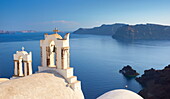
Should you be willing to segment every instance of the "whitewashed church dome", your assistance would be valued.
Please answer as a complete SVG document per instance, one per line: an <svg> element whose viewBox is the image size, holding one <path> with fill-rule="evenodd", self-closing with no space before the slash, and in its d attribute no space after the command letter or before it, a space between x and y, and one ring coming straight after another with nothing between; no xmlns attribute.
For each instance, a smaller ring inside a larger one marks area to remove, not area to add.
<svg viewBox="0 0 170 99"><path fill-rule="evenodd" d="M0 99L84 99L84 98L83 94L81 90L77 90L75 91L68 86L68 83L66 83L65 79L58 74L56 73L49 73L43 72L45 73L39 73L24 77L18 79L14 79L10 80L0 83Z"/></svg>
<svg viewBox="0 0 170 99"><path fill-rule="evenodd" d="M97 98L98 99L144 99L142 97L135 93L129 90L123 89L116 89L118 90L113 90L106 93L105 93Z"/></svg>

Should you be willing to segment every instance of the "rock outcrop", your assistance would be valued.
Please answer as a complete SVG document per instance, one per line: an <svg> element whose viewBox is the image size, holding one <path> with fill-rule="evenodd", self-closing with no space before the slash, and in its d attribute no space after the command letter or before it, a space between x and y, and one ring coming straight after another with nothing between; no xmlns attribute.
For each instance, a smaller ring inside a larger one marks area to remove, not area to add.
<svg viewBox="0 0 170 99"><path fill-rule="evenodd" d="M153 24L141 24L137 25L128 25L118 28L116 32L112 37L118 40L128 41L131 40L129 41L134 40L170 40L170 26L166 26Z"/></svg>
<svg viewBox="0 0 170 99"><path fill-rule="evenodd" d="M126 66L125 65L122 69L122 70L118 71L124 75L124 76L129 77L135 77L140 74L135 71L137 70L132 69L132 67L128 65Z"/></svg>
<svg viewBox="0 0 170 99"><path fill-rule="evenodd" d="M68 83L65 80L65 79L58 74L53 72L49 73L45 72L47 73L39 73L28 76L21 78L17 79L13 79L5 82L0 83L0 99L84 99L84 98L83 94L81 90L74 90L70 88Z"/></svg>
<svg viewBox="0 0 170 99"><path fill-rule="evenodd" d="M107 25L104 24L99 27L89 28L80 28L72 33L79 34L88 34L103 35L111 35L115 34L115 33L117 30L119 28L126 25L127 24L125 24L115 23L117 24Z"/></svg>
<svg viewBox="0 0 170 99"><path fill-rule="evenodd" d="M169 65L164 68L165 69L160 70L156 70L152 68L153 69L145 70L143 75L140 77L135 79L145 88L143 89L139 92L139 96L140 95L145 99L170 99L170 65Z"/></svg>

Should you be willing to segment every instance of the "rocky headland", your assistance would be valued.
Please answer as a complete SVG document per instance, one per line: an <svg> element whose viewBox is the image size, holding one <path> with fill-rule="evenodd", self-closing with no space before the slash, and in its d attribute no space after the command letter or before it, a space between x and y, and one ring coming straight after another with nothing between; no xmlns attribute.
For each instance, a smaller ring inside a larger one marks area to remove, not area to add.
<svg viewBox="0 0 170 99"><path fill-rule="evenodd" d="M134 70L131 66L127 65L128 66L124 66L119 72L121 73L126 77L135 77L140 74L135 71L137 70Z"/></svg>
<svg viewBox="0 0 170 99"><path fill-rule="evenodd" d="M141 40L170 40L170 26L161 25L157 24L142 24L130 25L126 24L116 23L117 24L107 25L101 25L100 27L88 28L80 28L72 33L79 34L86 34L103 35L110 35L115 39L123 41Z"/></svg>
<svg viewBox="0 0 170 99"><path fill-rule="evenodd" d="M80 28L77 30L72 33L79 34L87 34L102 35L114 35L118 28L119 28L126 25L127 24L115 23L117 24L107 25L104 24L99 27L89 28Z"/></svg>
<svg viewBox="0 0 170 99"><path fill-rule="evenodd" d="M139 92L139 96L140 95L145 99L170 99L170 65L169 65L164 68L165 69L160 70L156 70L152 68L153 69L145 70L143 75L140 77L135 79L145 88L143 89Z"/></svg>
<svg viewBox="0 0 170 99"><path fill-rule="evenodd" d="M137 25L127 25L119 28L119 30L118 28L116 32L112 37L118 40L170 40L170 26L166 26L154 24L141 24Z"/></svg>

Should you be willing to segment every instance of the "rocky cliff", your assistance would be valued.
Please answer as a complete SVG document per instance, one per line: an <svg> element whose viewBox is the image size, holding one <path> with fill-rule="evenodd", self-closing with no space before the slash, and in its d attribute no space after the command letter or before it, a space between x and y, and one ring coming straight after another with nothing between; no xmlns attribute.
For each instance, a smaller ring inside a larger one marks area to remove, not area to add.
<svg viewBox="0 0 170 99"><path fill-rule="evenodd" d="M113 38L119 40L127 41L136 40L170 40L170 26L167 26L155 24L143 24L131 25L116 23L117 24L107 25L102 25L99 27L90 28L88 29L84 28L80 28L72 33L79 34L86 34L103 35L112 35Z"/></svg>
<svg viewBox="0 0 170 99"><path fill-rule="evenodd" d="M126 25L127 24L123 24L117 23L116 24L108 25L104 25L104 24L99 27L89 28L80 28L72 33L79 34L88 34L103 35L111 35L115 34L115 33L117 30L119 28Z"/></svg>
<svg viewBox="0 0 170 99"><path fill-rule="evenodd" d="M169 65L164 68L165 69L160 70L156 70L152 68L153 69L145 70L143 75L140 77L135 79L142 85L143 85L144 89L139 92L139 96L140 95L145 99L170 99L170 65Z"/></svg>
<svg viewBox="0 0 170 99"><path fill-rule="evenodd" d="M112 37L119 40L170 40L170 26L166 26L153 24L141 24L137 25L128 25L118 28L116 32Z"/></svg>

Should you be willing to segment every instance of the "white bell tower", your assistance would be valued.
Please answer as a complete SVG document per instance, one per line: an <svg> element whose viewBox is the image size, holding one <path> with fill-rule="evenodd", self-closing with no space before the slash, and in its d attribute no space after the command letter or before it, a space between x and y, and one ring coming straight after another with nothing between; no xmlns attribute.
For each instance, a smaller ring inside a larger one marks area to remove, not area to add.
<svg viewBox="0 0 170 99"><path fill-rule="evenodd" d="M13 55L14 59L14 77L20 77L27 76L32 74L32 53L31 52L27 53L28 52L24 51L24 47L22 47L22 51L17 51L16 54Z"/></svg>
<svg viewBox="0 0 170 99"><path fill-rule="evenodd" d="M40 40L41 59L41 66L38 67L39 72L47 70L54 70L58 72L61 76L63 76L71 87L71 88L75 90L77 89L81 89L81 82L79 81L77 81L77 77L75 76L73 76L73 69L74 68L70 67L70 55L69 48L70 50L69 43L69 37L70 33L67 33L63 38L56 32L59 32L60 31L56 29L52 31L56 33L54 34L48 35L46 32L45 36L44 34L45 38L44 40Z"/></svg>

